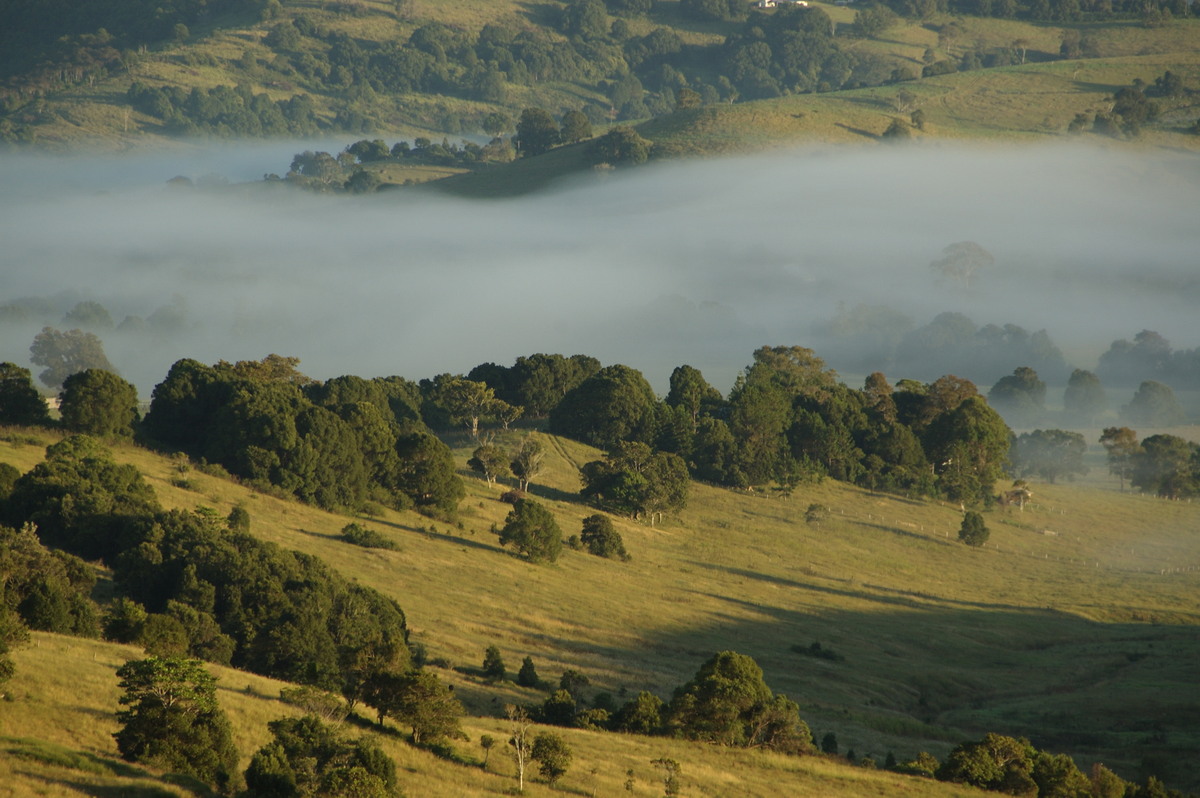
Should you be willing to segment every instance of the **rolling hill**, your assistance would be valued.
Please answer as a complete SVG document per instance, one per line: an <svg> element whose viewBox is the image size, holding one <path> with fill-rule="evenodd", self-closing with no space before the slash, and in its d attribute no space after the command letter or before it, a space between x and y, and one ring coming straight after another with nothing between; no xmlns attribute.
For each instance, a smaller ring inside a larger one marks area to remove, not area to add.
<svg viewBox="0 0 1200 798"><path fill-rule="evenodd" d="M1155 769L1177 787L1196 788L1184 755L1195 747L1197 705L1189 687L1200 638L1194 600L1200 555L1195 505L1118 492L1095 462L1092 478L1074 485L1034 485L1034 504L987 514L992 539L979 551L957 544L958 507L877 495L834 482L798 486L792 495L694 487L688 509L654 527L615 519L633 559L625 564L568 550L556 566L532 566L500 548L492 530L509 508L463 466L474 444L465 436L452 442L469 489L457 524L392 512L359 521L396 541L397 551L362 550L337 539L346 519L191 470L182 489L176 462L141 449L118 445L116 456L141 468L166 507L247 507L255 536L322 557L339 571L396 598L407 613L412 635L468 708L471 739L501 729L497 708L508 702L540 702L545 693L512 684L487 685L476 674L486 646L498 645L511 671L528 655L548 682L569 668L589 676L592 690L628 696L644 688L665 697L716 650L733 649L756 658L772 688L796 700L817 737L833 731L842 748L880 761L890 751L902 762L925 750L942 757L957 743L988 731L1027 736L1040 748L1071 753L1083 769L1101 760L1127 778ZM18 670L0 713L7 771L22 784L65 790L70 784L124 784L146 776L116 760L110 740L116 665L134 649L40 634L17 654ZM632 767L642 794L653 794L650 760L667 754L683 764L685 795L773 794L783 785L828 795L957 794L946 786L812 758L793 759L596 732L571 731L578 759L562 788L615 793ZM488 773L447 763L385 736L409 795L490 794L511 785L507 761L493 756ZM592 510L578 501L577 467L599 453L572 441L546 435L551 461L533 489L569 536ZM287 711L273 699L279 687L260 677L222 670L221 700L233 714L244 759L263 741L265 720ZM15 433L0 444L0 459L26 469L41 457L38 438ZM803 520L809 503L828 505L832 514L817 525ZM454 744L464 758L482 755L474 742ZM815 642L841 659L807 656ZM92 684L81 696L65 685Z"/></svg>

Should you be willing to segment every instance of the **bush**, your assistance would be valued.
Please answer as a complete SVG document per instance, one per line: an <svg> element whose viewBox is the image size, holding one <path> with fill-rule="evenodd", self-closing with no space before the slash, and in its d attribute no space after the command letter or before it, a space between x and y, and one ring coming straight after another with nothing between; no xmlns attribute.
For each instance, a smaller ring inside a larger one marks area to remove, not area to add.
<svg viewBox="0 0 1200 798"><path fill-rule="evenodd" d="M398 548L396 543L379 532L362 526L356 523L351 523L342 528L341 537L344 541L360 547L393 550Z"/></svg>

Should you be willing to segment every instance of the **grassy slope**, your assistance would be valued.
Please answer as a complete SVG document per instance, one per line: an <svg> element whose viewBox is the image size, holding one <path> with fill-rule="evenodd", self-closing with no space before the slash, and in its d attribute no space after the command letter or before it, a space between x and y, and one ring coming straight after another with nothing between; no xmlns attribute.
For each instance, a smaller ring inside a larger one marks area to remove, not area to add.
<svg viewBox="0 0 1200 798"><path fill-rule="evenodd" d="M704 154L759 148L786 142L863 142L880 134L895 115L891 100L901 87L918 95L929 122L928 137L1024 139L1061 134L1076 113L1102 107L1107 95L1138 78L1151 82L1168 69L1181 74L1193 89L1200 78L1200 56L1195 47L1200 21L1188 18L1151 30L1129 21L1081 26L1096 58L1055 62L1063 28L1005 20L943 17L920 23L901 22L874 40L843 39L845 45L920 72L923 51L932 47L938 58L959 57L967 50L1006 47L1019 40L1027 43L1029 63L1022 66L976 71L891 86L723 106L648 121L642 131L671 154ZM268 84L270 73L247 72L237 62L247 50L264 62L274 56L260 41L271 23L252 25L252 20L236 18L211 31L198 31L190 42L151 53L127 75L50 98L46 105L58 121L39 129L40 140L47 145L128 147L162 143L155 121L136 112L127 114L123 93L134 78L150 85L212 86L243 81L280 99L293 93ZM319 3L287 2L288 12L309 14L320 24L373 42L406 37L416 25L432 19L476 30L494 19L516 25L551 24L549 6L511 2L457 3L446 0L415 0L411 17L397 21L389 2L368 0L364 16L338 14ZM435 128L446 112L475 113L488 107L458 98L421 95L379 101L390 128L377 135L410 137ZM537 187L542 181L513 166L453 181L455 190L478 194L513 194L513 185ZM548 84L509 87L515 107L539 104L554 109L576 106L587 92L569 85ZM644 33L659 23L673 26L689 41L713 41L724 28L691 24L666 8L655 20L633 19L634 33ZM1149 131L1143 138L1152 145L1196 148L1200 143L1178 132ZM818 3L839 25L853 22L853 10ZM538 167L538 172L576 171L580 165L569 159ZM1190 101L1182 101L1181 119L1191 121L1199 112ZM952 22L957 26L955 36L939 36L935 29ZM317 91L313 97L328 118L327 98ZM195 65L215 58L216 65ZM511 172L511 180L497 186Z"/></svg>
<svg viewBox="0 0 1200 798"><path fill-rule="evenodd" d="M171 464L132 447L118 453L143 468L166 506L227 508L244 501L260 537L317 554L341 571L396 597L407 611L414 638L456 669L443 672L474 714L490 716L506 701L538 701L542 693L513 686L487 687L471 675L487 645L498 644L512 671L529 654L546 681L573 667L591 676L594 689L615 692L650 689L665 697L714 651L729 647L756 657L772 686L796 699L816 733L836 732L843 747L881 758L890 749L903 759L924 748L943 756L954 743L988 730L1029 735L1038 745L1073 752L1083 764L1097 757L1133 778L1141 756L1200 747L1200 702L1187 698L1200 645L1200 615L1195 606L1197 570L1171 571L1200 565L1199 507L1122 493L1099 476L1082 485L1036 485L1034 507L989 515L989 547L974 551L953 542L960 514L953 507L872 495L832 482L802 487L789 497L695 487L689 509L655 528L617 521L634 559L626 565L568 551L556 566L533 567L500 550L489 529L508 509L482 481L469 477L460 528L409 514L389 514L368 524L396 538L399 552L361 550L335 540L346 519L256 493L192 471L192 490L170 486ZM722 752L729 760L673 743L572 732L582 752L568 784L587 790L588 756L615 785L625 778L615 759L648 771L647 760L673 750L701 794L757 794L767 787L723 784L722 779L791 780L804 789L815 774L780 775L775 768L819 767ZM548 437L553 454L534 492L550 504L567 536L591 510L575 502L577 466L597 453L574 442ZM0 458L28 468L41 454L37 446L0 443ZM804 657L789 650L816 640L846 657L841 663ZM833 517L818 528L803 523L804 509L815 500L833 508ZM463 769L420 759L438 784L466 777ZM896 785L853 783L840 794L899 794ZM821 778L868 778L859 771L834 768ZM495 722L471 720L475 738ZM459 441L460 464L468 457L469 441Z"/></svg>

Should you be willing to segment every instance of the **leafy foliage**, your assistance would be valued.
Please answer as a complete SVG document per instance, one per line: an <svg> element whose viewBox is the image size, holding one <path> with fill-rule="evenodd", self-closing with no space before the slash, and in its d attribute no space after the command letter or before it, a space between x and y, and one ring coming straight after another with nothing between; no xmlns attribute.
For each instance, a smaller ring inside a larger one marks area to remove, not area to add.
<svg viewBox="0 0 1200 798"><path fill-rule="evenodd" d="M71 375L64 380L60 401L60 410L63 426L74 432L98 436L115 436L132 437L138 417L138 399L136 387L109 371L89 368Z"/></svg>
<svg viewBox="0 0 1200 798"><path fill-rule="evenodd" d="M1082 462L1087 445L1081 433L1053 429L1049 430L1035 430L1021 435L1017 438L1012 454L1013 467L1022 476L1034 474L1047 480L1052 484L1061 476L1072 480L1076 474L1086 474L1088 469Z"/></svg>
<svg viewBox="0 0 1200 798"><path fill-rule="evenodd" d="M303 798L309 796L336 796L340 798L389 798L397 793L395 763L369 738L352 740L311 714L305 717L274 720L268 724L273 740L255 753L245 774L246 784L251 794L273 798Z"/></svg>
<svg viewBox="0 0 1200 798"><path fill-rule="evenodd" d="M50 420L47 404L32 383L32 376L29 370L8 362L0 363L0 424L11 425L47 425Z"/></svg>
<svg viewBox="0 0 1200 798"><path fill-rule="evenodd" d="M987 540L990 534L981 515L977 512L967 511L964 515L957 538L971 547L981 547Z"/></svg>
<svg viewBox="0 0 1200 798"><path fill-rule="evenodd" d="M76 329L65 332L46 326L35 338L30 348L32 364L47 367L39 374L39 379L50 388L59 388L69 376L83 370L93 368L115 373L115 369L104 354L102 341L94 334Z"/></svg>
<svg viewBox="0 0 1200 798"><path fill-rule="evenodd" d="M228 721L216 701L215 680L196 659L150 657L146 659L129 661L116 671L123 693L118 702L127 708L116 713L121 727L114 736L123 759L146 763L195 777L226 795L233 794L241 783L236 768L238 756Z"/></svg>
<svg viewBox="0 0 1200 798"><path fill-rule="evenodd" d="M606 516L598 514L594 514L583 519L580 538L582 543L591 554L612 559L620 559L626 561L630 559L620 534Z"/></svg>
<svg viewBox="0 0 1200 798"><path fill-rule="evenodd" d="M506 517L504 526L500 532L499 543L505 546L511 545L531 562L555 562L560 554L562 547L562 533L552 514L545 506L531 499L517 499L512 511Z"/></svg>
<svg viewBox="0 0 1200 798"><path fill-rule="evenodd" d="M803 753L810 750L812 735L798 715L798 705L781 695L775 695L764 682L762 670L752 658L732 651L724 651L716 654L701 667L691 681L676 689L666 712L666 727L688 738L726 745L766 748L791 753Z"/></svg>

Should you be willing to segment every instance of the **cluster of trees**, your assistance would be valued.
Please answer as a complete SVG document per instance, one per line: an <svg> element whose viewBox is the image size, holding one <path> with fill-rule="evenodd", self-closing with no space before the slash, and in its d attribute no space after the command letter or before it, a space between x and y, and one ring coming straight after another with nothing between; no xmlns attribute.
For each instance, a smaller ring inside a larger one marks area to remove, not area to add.
<svg viewBox="0 0 1200 798"><path fill-rule="evenodd" d="M1178 499L1200 496L1200 446L1177 436L1166 434L1151 435L1139 442L1135 431L1127 427L1107 427L1103 432L1099 441L1105 449L1110 473L1119 478L1123 489L1126 480L1135 488L1163 498Z"/></svg>
<svg viewBox="0 0 1200 798"><path fill-rule="evenodd" d="M674 369L666 399L660 402L640 371L621 365L603 367L563 393L557 404L549 407L549 430L608 450L606 459L584 466L584 495L612 511L644 517L677 508L687 501L682 464L694 479L731 486L794 485L800 480L827 476L876 489L926 495L937 494L970 503L987 503L992 485L1007 465L1009 429L969 381L948 375L928 385L906 379L894 390L881 373L872 374L862 391L849 388L810 350L800 347L762 347L726 399L689 365ZM471 371L502 394L508 371L490 363Z"/></svg>
<svg viewBox="0 0 1200 798"><path fill-rule="evenodd" d="M365 682L376 672L405 671L411 664L404 614L393 600L341 578L316 558L280 549L232 526L245 526L244 512L223 520L210 510L162 512L151 490L133 466L117 464L96 440L74 435L49 447L44 461L16 480L0 508L8 526L31 525L24 533L6 532L5 554L27 564L36 552L29 529L34 527L41 543L60 551L39 557L40 568L10 586L28 595L16 607L28 607L32 627L94 634L95 614L86 597L95 577L77 558L102 561L110 567L120 593L103 620L106 637L123 642L138 642L162 654L193 656L343 693L350 700L362 699Z"/></svg>
<svg viewBox="0 0 1200 798"><path fill-rule="evenodd" d="M122 0L118 2L98 2L64 13L64 6L55 0L23 0L9 7L9 18L0 34L0 77L16 95L26 95L75 85L123 70L137 58L137 52L147 46L188 38L190 27L233 10L244 12L249 4L262 15L268 3L258 0L250 4L233 0L173 0L169 4L151 0Z"/></svg>
<svg viewBox="0 0 1200 798"><path fill-rule="evenodd" d="M354 739L314 714L270 721L271 740L254 754L243 775L238 769L238 752L233 741L230 724L216 697L216 680L197 659L153 656L129 661L116 671L122 691L117 719L120 727L114 736L122 758L194 778L220 795L236 795L244 785L248 794L278 798L300 798L317 795L339 798L389 798L398 794L395 762L369 737Z"/></svg>
<svg viewBox="0 0 1200 798"><path fill-rule="evenodd" d="M691 680L675 689L668 703L646 690L619 706L611 694L599 692L589 701L583 691L591 684L584 674L567 670L543 703L524 709L529 717L545 724L651 735L671 736L728 746L762 748L792 754L804 754L813 751L812 734L800 716L798 706L784 695L774 693L764 681L762 669L751 657L732 651L721 651L702 664ZM519 684L532 687L540 686L532 660L527 657L517 678ZM498 661L499 678L503 678L503 666L497 651L492 658L494 672Z"/></svg>
<svg viewBox="0 0 1200 798"><path fill-rule="evenodd" d="M1106 352L1101 355L1096 371L1106 382L1123 385L1133 385L1148 381L1168 383L1175 387L1192 389L1200 387L1200 347L1188 350L1174 349L1169 341L1157 332L1144 330L1134 335L1133 340L1121 339L1114 341Z"/></svg>
<svg viewBox="0 0 1200 798"><path fill-rule="evenodd" d="M939 375L930 371L933 363L945 373L954 373L979 382L988 382L1018 366L1029 366L1053 381L1065 379L1069 373L1064 356L1045 330L1031 332L1015 324L988 324L980 326L962 313L942 312L924 326L916 327L911 317L885 306L859 305L840 309L836 316L815 330L826 339L825 347L836 362L858 369L878 369L881 364L889 371L897 371L919 379L932 379ZM936 272L951 280L976 279L978 272L960 259L954 259Z"/></svg>
<svg viewBox="0 0 1200 798"><path fill-rule="evenodd" d="M180 86L151 87L135 81L126 92L127 99L134 108L160 120L169 133L188 136L208 135L227 138L234 137L306 136L317 132L320 125L312 99L306 94L296 94L286 100L273 101L267 93L255 94L248 84L242 83L235 86L222 85L207 89L195 87L189 91Z"/></svg>
<svg viewBox="0 0 1200 798"><path fill-rule="evenodd" d="M187 359L175 362L165 380L156 387L143 426L146 434L159 444L217 464L254 485L273 486L322 507L356 510L373 501L451 514L465 493L448 448L421 420L422 392L416 384L398 377L364 379L347 375L320 384L295 371L296 359L271 356L262 360L209 366Z"/></svg>

